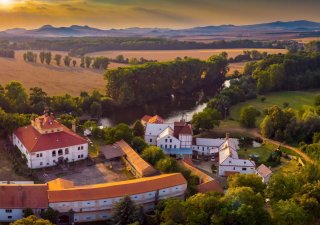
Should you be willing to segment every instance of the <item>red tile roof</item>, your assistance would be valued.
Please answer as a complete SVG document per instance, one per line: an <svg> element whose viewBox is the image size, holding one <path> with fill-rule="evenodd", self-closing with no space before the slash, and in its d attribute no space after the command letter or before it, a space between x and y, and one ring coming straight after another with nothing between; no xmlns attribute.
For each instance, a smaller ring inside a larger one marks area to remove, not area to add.
<svg viewBox="0 0 320 225"><path fill-rule="evenodd" d="M63 202L83 201L90 200L94 200L111 198L122 197L126 195L131 195L144 193L176 186L181 185L186 185L187 183L184 177L179 173L174 174L168 174L150 177L146 178L142 178L125 181L116 182L100 184L84 186L78 186L72 187L65 189L63 184L63 187L57 186L57 181L56 183L48 182L49 189L48 194L50 203Z"/></svg>
<svg viewBox="0 0 320 225"><path fill-rule="evenodd" d="M198 192L202 193L211 192L216 192L223 193L223 189L222 188L218 182L219 181L213 180L199 185L198 186Z"/></svg>
<svg viewBox="0 0 320 225"><path fill-rule="evenodd" d="M62 125L63 131L53 133L43 134L39 133L34 127L30 125L31 126L22 127L15 130L14 133L30 153L54 149L63 148L71 146L86 144L87 140L81 137L66 127Z"/></svg>
<svg viewBox="0 0 320 225"><path fill-rule="evenodd" d="M174 135L175 137L179 137L180 134L185 134L192 135L193 133L191 125L186 123L187 122L181 121L179 122L174 122Z"/></svg>
<svg viewBox="0 0 320 225"><path fill-rule="evenodd" d="M48 188L46 184L34 185L36 184L24 185L9 185L0 185L0 208L9 209L24 209L28 208L35 209L43 209L48 208L48 199L47 190Z"/></svg>

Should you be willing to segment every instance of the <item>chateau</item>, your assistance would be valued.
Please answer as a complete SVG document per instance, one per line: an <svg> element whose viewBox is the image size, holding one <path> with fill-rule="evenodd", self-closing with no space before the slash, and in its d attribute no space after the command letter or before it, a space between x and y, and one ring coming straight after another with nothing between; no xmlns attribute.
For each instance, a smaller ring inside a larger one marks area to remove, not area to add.
<svg viewBox="0 0 320 225"><path fill-rule="evenodd" d="M34 169L54 166L63 162L72 162L82 160L88 157L88 141L55 120L53 115L46 114L31 121L31 125L16 129L13 134L13 145L17 147L26 158L28 167Z"/></svg>

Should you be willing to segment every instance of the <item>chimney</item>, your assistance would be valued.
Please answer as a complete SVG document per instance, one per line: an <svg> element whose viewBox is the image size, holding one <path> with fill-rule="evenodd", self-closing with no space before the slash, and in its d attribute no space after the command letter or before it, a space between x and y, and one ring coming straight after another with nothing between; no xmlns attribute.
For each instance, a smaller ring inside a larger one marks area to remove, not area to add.
<svg viewBox="0 0 320 225"><path fill-rule="evenodd" d="M72 123L72 130L75 134L76 132L76 122L74 120Z"/></svg>
<svg viewBox="0 0 320 225"><path fill-rule="evenodd" d="M229 133L226 133L226 138L224 139L229 140Z"/></svg>

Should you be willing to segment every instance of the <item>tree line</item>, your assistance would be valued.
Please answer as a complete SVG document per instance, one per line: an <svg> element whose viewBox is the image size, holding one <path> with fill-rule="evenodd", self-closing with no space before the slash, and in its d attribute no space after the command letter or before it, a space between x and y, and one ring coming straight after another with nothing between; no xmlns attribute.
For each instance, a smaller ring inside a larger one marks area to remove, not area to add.
<svg viewBox="0 0 320 225"><path fill-rule="evenodd" d="M15 52L14 50L6 49L1 49L0 47L0 57L9 58L15 58Z"/></svg>
<svg viewBox="0 0 320 225"><path fill-rule="evenodd" d="M38 54L31 51L28 51L23 54L23 57L24 61L33 63L37 63L39 58L41 64L45 64L50 65L54 60L57 66L61 66L63 62L63 65L67 67L71 67L70 66L76 67L77 63L77 60L73 58L68 55L63 56L60 54L52 54L52 52L48 51L41 51L38 56ZM87 56L85 57L81 57L81 61L79 66L83 68L90 68L102 70L106 70L107 69L109 64L110 64L110 60L106 57L101 56L97 57L91 57Z"/></svg>
<svg viewBox="0 0 320 225"><path fill-rule="evenodd" d="M161 62L147 63L142 65L108 70L105 75L105 78L107 82L107 95L118 103L124 105L130 105L134 104L139 105L157 99L180 93L186 94L190 93L194 90L204 87L220 86L224 82L226 74L228 70L228 63L226 58L222 56L212 56L206 61L190 58L179 59L169 62Z"/></svg>
<svg viewBox="0 0 320 225"><path fill-rule="evenodd" d="M16 40L10 44L10 48L17 50L30 49L41 50L46 49L52 51L69 51L70 55L79 57L92 52L112 50L175 50L198 49L213 49L246 48L285 48L296 42L292 41L254 41L250 40L214 41L210 43L205 43L188 41L184 41L162 38L151 38L129 37L68 37L70 38L50 39L47 40L43 39L35 39L31 38L22 40Z"/></svg>

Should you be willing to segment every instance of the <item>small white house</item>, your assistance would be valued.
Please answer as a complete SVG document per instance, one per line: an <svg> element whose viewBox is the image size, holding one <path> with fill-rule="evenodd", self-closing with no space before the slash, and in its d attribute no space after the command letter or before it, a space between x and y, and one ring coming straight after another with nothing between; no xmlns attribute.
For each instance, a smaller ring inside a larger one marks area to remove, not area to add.
<svg viewBox="0 0 320 225"><path fill-rule="evenodd" d="M228 137L225 142L220 146L219 151L219 175L222 176L227 176L238 173L245 174L254 174L255 172L255 162L251 160L245 159L239 159L238 154L236 150L236 146Z"/></svg>
<svg viewBox="0 0 320 225"><path fill-rule="evenodd" d="M262 178L263 183L268 183L271 176L272 176L272 172L270 168L269 168L263 164L261 164L256 170L256 174Z"/></svg>
<svg viewBox="0 0 320 225"><path fill-rule="evenodd" d="M28 167L34 169L54 166L61 162L72 162L82 160L88 157L88 143L86 139L78 135L74 132L63 125L56 121L52 115L45 115L34 119L31 125L16 129L13 134L13 145L17 147L26 158Z"/></svg>

